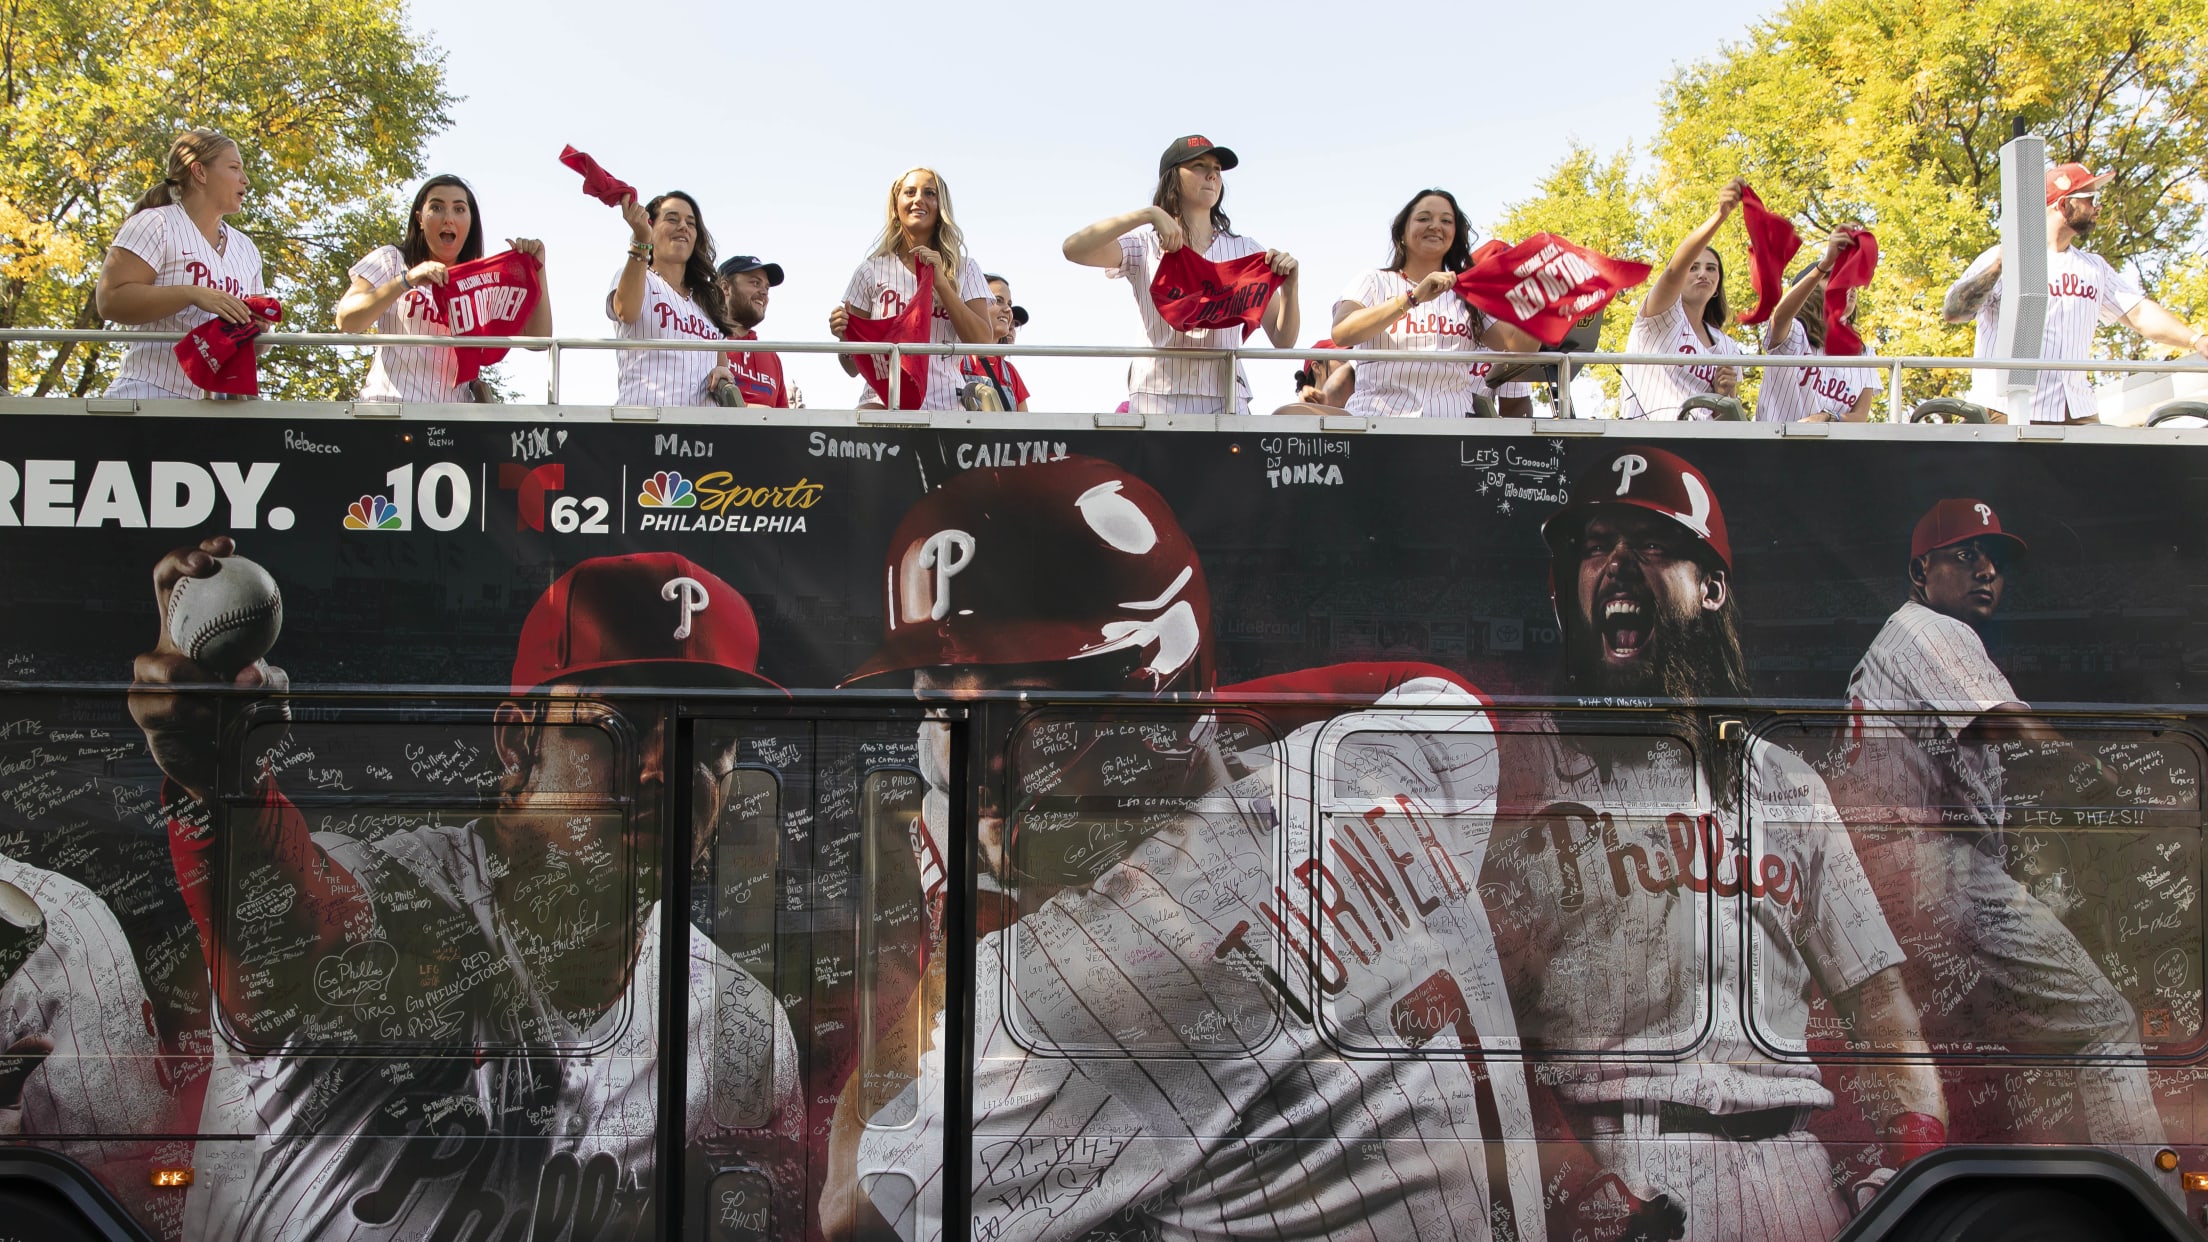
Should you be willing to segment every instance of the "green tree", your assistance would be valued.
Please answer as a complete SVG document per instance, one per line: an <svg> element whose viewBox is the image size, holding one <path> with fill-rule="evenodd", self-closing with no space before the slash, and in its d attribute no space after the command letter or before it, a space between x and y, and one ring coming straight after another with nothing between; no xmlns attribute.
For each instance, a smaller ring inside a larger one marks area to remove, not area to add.
<svg viewBox="0 0 2208 1242"><path fill-rule="evenodd" d="M192 0L16 0L0 12L0 327L99 327L91 292L106 247L135 201L162 177L172 137L192 125L214 126L237 140L254 186L237 223L261 248L267 282L286 307L286 327L327 331L350 264L371 247L399 236L405 210L394 189L420 174L424 143L450 123L442 52L406 30L400 0ZM0 346L0 393L97 392L111 372L115 347ZM312 400L350 395L367 369L366 352L279 350L263 356L263 388L273 396Z"/></svg>
<svg viewBox="0 0 2208 1242"><path fill-rule="evenodd" d="M2115 264L2135 263L2150 289L2185 310L2207 293L2198 264L2203 223L2198 160L2208 120L2208 0L2075 0L2059 6L2015 0L1795 0L1708 59L1677 71L1663 94L1651 166L1642 177L1601 182L1606 212L1648 204L1642 238L1657 262L1711 207L1717 189L1731 176L1745 176L1770 208L1797 219L1808 248L1837 224L1857 220L1877 231L1882 255L1879 274L1860 302L1866 338L1884 354L1968 354L1971 332L1939 318L1944 289L1982 249L1998 240L1998 154L2017 120L2046 140L2050 162L2076 161L2114 173L2090 247ZM1580 195L1545 186L1534 199L1512 206L1507 219L1571 234L1566 222L1598 214ZM1733 306L1752 305L1743 236L1736 220L1719 236ZM1966 372L1911 376L1913 397L1962 389ZM2110 330L2105 346L2119 358L2155 350L2127 331ZM1601 166L1600 159L1576 150L1558 167Z"/></svg>

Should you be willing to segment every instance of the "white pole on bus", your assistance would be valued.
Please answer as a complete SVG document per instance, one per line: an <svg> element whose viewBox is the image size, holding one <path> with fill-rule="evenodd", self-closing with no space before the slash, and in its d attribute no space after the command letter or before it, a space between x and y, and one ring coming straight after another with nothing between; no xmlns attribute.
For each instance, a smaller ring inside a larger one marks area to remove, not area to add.
<svg viewBox="0 0 2208 1242"><path fill-rule="evenodd" d="M2020 132L1999 151L1999 176L2002 195L2001 237L2002 289L1998 304L1994 357L2032 361L2041 357L2049 298L2045 181L2046 155L2043 139ZM2010 369L1995 372L1998 403L2016 420L2028 419L2032 394L2040 373L2035 369Z"/></svg>

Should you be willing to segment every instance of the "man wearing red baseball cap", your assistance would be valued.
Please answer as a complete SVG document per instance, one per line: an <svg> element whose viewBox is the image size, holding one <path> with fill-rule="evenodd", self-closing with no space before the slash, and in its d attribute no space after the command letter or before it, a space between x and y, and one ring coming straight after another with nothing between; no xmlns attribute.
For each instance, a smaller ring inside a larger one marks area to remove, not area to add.
<svg viewBox="0 0 2208 1242"><path fill-rule="evenodd" d="M2113 173L2094 174L2083 164L2065 163L2048 169L2045 184L2049 248L2049 301L2040 358L2082 360L2091 357L2095 329L2102 323L2122 323L2154 343L2208 357L2208 333L2196 330L2149 298L2131 276L2073 243L2090 235L2100 215L2099 195ZM2096 400L2086 372L2042 370L2028 409L2002 410L1996 369L1974 370L1970 399L2020 421L2078 423L2098 422ZM1984 251L1948 290L1942 312L1948 323L1976 322L1974 357L1998 357L1996 336L2001 280L2001 247L1997 244Z"/></svg>
<svg viewBox="0 0 2208 1242"><path fill-rule="evenodd" d="M556 1226L568 1207L539 1187L601 1177L607 1186L653 1183L656 1134L624 1118L656 1092L660 1056L685 1048L691 1085L685 1132L694 1140L765 1124L798 1108L793 1032L774 995L692 925L683 985L699 1031L745 1032L741 1038L661 1038L659 866L671 747L657 703L626 712L597 696L611 687L774 687L757 673L758 629L744 597L702 565L668 552L582 561L543 592L522 624L507 701L497 707L486 738L449 724L363 725L345 744L382 760L405 786L438 791L446 811L375 801L376 813L307 817L277 784L278 764L263 764L222 814L209 814L219 758L209 697L169 693L177 685L218 681L167 637L167 598L180 580L213 575L235 542L222 536L170 553L155 570L160 641L135 661L131 707L166 778L172 863L211 966L215 993L239 1037L209 1079L209 1118L262 1138L232 1176L202 1179L208 1236L272 1239L335 1220L374 1219L393 1237L430 1237L470 1219L522 1237ZM414 1159L451 1136L424 1099L496 1127L500 1137L464 1160L465 1174ZM710 844L734 754L707 754L689 776L695 844ZM608 1237L655 1234L647 1202L609 1209ZM289 679L263 659L231 680L238 688L285 689ZM346 1055L295 1056L300 1042ZM449 1055L390 1059L428 1045Z"/></svg>
<svg viewBox="0 0 2208 1242"><path fill-rule="evenodd" d="M1990 503L1967 497L1937 501L1913 528L1908 565L1909 598L1888 620L1850 676L1848 693L1859 714L1849 724L1846 768L1832 780L1844 816L1865 834L1865 860L1903 941L1968 960L1972 982L1926 1033L1931 1040L2015 1040L2078 1065L2076 1091L2089 1143L2123 1149L2148 1168L2165 1135L2141 1060L2135 1013L2054 911L2010 875L1999 840L2011 803L2042 803L2035 795L2091 773L2084 796L2113 791L2118 778L2047 722L2022 715L2027 708L1989 656L1981 633L2001 604L2008 576L2027 555L2026 541L2007 531ZM2003 743L2019 756L2003 761Z"/></svg>

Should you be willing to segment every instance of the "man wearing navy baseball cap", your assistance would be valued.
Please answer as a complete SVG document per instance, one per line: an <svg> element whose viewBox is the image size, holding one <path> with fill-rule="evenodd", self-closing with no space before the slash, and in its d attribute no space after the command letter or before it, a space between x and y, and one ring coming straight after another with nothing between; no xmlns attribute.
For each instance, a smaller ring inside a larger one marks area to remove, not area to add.
<svg viewBox="0 0 2208 1242"><path fill-rule="evenodd" d="M1865 836L1864 860L1896 929L1908 943L1968 961L1971 984L1926 1035L1935 1040L2014 1040L2061 1055L2077 1068L2074 1089L2085 1127L2084 1141L2125 1151L2155 1177L2150 1158L2166 1139L2142 1060L2136 1015L2056 912L2009 873L2003 841L2012 805L2072 806L2113 796L2122 779L2050 723L2033 715L1988 654L1982 633L2000 607L2007 583L2030 549L1983 499L1940 499L1914 525L1907 564L1910 597L1888 620L1849 677L1849 702L1862 713L1849 722L1845 769L1832 782L1842 812Z"/></svg>
<svg viewBox="0 0 2208 1242"><path fill-rule="evenodd" d="M771 288L783 284L784 272L780 266L751 255L737 255L723 261L717 270L726 293L725 302L730 322L726 327L732 339L754 340L767 312ZM726 359L744 406L789 408L792 404L778 355L771 352L728 351Z"/></svg>

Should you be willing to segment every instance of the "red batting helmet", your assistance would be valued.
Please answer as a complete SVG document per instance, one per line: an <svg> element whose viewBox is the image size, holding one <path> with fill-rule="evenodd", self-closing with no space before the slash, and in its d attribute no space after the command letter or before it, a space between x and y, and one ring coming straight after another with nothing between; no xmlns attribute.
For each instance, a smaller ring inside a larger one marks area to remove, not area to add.
<svg viewBox="0 0 2208 1242"><path fill-rule="evenodd" d="M1594 509L1603 506L1632 506L1660 514L1686 529L1705 545L1728 571L1732 568L1732 556L1724 516L1706 476L1694 466L1671 452L1644 445L1613 450L1600 464L1583 473L1574 485L1568 503L1543 523L1542 532L1553 552L1560 556L1578 535Z"/></svg>
<svg viewBox="0 0 2208 1242"><path fill-rule="evenodd" d="M523 694L561 681L588 684L615 679L672 686L697 685L777 687L756 672L760 638L753 611L744 597L711 571L678 554L659 552L586 559L556 580L537 601L524 621L512 672L512 691Z"/></svg>
<svg viewBox="0 0 2208 1242"><path fill-rule="evenodd" d="M887 635L883 646L845 682L918 668L1130 660L1129 687L1147 693L1209 691L1215 678L1208 585L1193 545L1162 497L1144 481L1111 462L1078 456L1025 466L968 470L915 503L894 532L886 557Z"/></svg>

